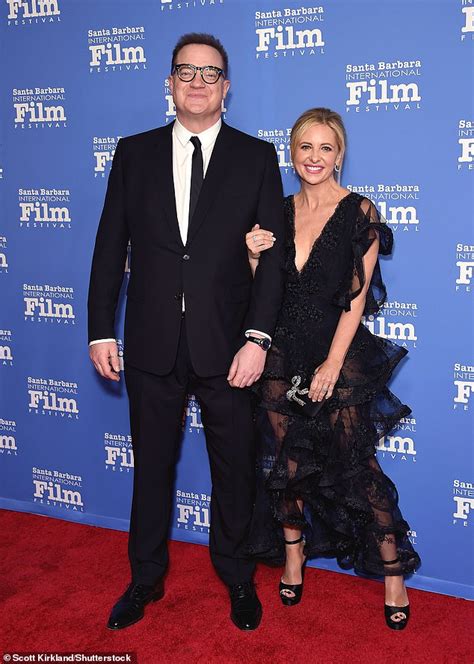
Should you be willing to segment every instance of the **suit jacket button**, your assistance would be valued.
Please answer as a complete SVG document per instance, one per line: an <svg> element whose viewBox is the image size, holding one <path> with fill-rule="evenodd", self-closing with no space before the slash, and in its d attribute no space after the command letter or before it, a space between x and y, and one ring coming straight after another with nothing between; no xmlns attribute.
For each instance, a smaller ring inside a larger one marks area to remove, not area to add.
<svg viewBox="0 0 474 664"><path fill-rule="evenodd" d="M188 254L184 254L182 258L186 261L190 259L190 256Z"/></svg>
<svg viewBox="0 0 474 664"><path fill-rule="evenodd" d="M174 298L177 300L181 300L182 298L182 293L178 293L176 294L175 294Z"/></svg>

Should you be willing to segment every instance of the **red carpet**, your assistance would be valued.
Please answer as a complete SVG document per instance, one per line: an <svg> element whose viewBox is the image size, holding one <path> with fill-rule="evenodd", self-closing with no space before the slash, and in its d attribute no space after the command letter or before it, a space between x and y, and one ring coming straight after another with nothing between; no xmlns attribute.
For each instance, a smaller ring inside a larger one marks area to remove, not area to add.
<svg viewBox="0 0 474 664"><path fill-rule="evenodd" d="M172 562L163 600L148 607L144 620L122 632L111 632L104 627L110 608L128 582L125 533L14 512L0 511L2 574L0 651L8 653L32 651L55 652L136 652L139 664L362 664L374 662L388 664L472 664L474 657L472 634L474 607L466 601L414 590L410 594L413 616L407 629L399 634L385 627L382 608L383 588L380 583L314 569L307 569L304 600L300 606L288 608L281 605L276 591L280 570L260 567L256 577L260 597L264 607L264 616L260 629L251 633L241 633L228 621L229 605L225 587L216 579L205 547L174 542L170 545Z"/></svg>

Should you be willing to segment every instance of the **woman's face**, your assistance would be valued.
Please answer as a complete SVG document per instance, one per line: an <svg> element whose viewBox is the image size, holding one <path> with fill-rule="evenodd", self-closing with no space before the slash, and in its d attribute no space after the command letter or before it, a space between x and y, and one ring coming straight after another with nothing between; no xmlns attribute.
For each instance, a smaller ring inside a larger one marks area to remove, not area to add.
<svg viewBox="0 0 474 664"><path fill-rule="evenodd" d="M315 124L308 128L300 137L297 143L294 156L294 166L297 173L302 180L307 183L313 185L319 184L334 177L334 166L340 162L339 157L340 151L337 142L336 134L329 126L321 124Z"/></svg>

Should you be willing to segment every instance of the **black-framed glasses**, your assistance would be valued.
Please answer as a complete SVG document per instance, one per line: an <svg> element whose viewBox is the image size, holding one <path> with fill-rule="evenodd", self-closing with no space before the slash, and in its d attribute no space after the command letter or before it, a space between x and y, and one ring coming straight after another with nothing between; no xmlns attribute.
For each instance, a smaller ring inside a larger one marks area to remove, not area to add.
<svg viewBox="0 0 474 664"><path fill-rule="evenodd" d="M215 84L219 80L220 76L224 74L224 70L214 66L205 66L201 67L190 64L175 64L174 69L180 80L184 82L191 82L195 77L198 70L199 70L203 81L208 84Z"/></svg>

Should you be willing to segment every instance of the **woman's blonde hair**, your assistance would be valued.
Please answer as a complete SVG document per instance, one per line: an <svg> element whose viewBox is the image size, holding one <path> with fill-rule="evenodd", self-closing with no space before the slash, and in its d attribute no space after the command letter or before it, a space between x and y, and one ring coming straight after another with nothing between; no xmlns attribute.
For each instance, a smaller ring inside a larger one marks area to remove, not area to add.
<svg viewBox="0 0 474 664"><path fill-rule="evenodd" d="M325 125L331 128L335 132L337 144L339 150L338 164L340 169L336 170L338 183L340 180L340 174L342 167L346 146L346 131L341 116L336 112L326 108L318 108L320 107L307 110L297 119L292 129L291 134L290 149L292 161L294 161L294 157L297 145L303 133L313 125Z"/></svg>

